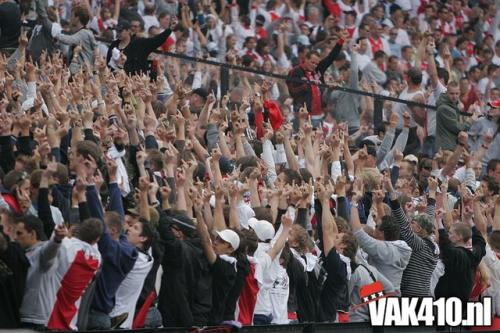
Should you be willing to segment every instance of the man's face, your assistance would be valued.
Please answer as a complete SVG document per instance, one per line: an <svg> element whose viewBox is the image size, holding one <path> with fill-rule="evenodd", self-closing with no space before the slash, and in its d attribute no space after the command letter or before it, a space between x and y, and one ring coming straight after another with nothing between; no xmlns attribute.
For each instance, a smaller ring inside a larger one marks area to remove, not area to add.
<svg viewBox="0 0 500 333"><path fill-rule="evenodd" d="M180 42L176 44L176 52L182 54L184 54L186 51L187 47L187 43L184 41L180 41Z"/></svg>
<svg viewBox="0 0 500 333"><path fill-rule="evenodd" d="M361 29L359 31L359 36L365 38L369 38L371 33L370 29L368 25L366 25Z"/></svg>
<svg viewBox="0 0 500 333"><path fill-rule="evenodd" d="M407 61L411 61L411 59L413 54L413 50L410 48L406 48L402 55L402 57Z"/></svg>
<svg viewBox="0 0 500 333"><path fill-rule="evenodd" d="M19 243L19 244L23 249L27 249L31 247L37 243L37 240L36 233L34 230L30 232L27 231L23 222L21 222L16 225L15 230L15 238L14 240Z"/></svg>
<svg viewBox="0 0 500 333"><path fill-rule="evenodd" d="M131 29L133 34L137 34L141 32L141 25L139 21L132 21L131 25Z"/></svg>
<svg viewBox="0 0 500 333"><path fill-rule="evenodd" d="M318 56L313 54L308 58L305 59L305 63L304 64L307 71L313 72L316 68L319 62L319 58Z"/></svg>
<svg viewBox="0 0 500 333"><path fill-rule="evenodd" d="M138 219L139 217L134 215L126 214L125 217L124 230L126 231L131 228L134 224L138 223Z"/></svg>
<svg viewBox="0 0 500 333"><path fill-rule="evenodd" d="M374 11L374 13L373 13L375 17L379 20L383 18L384 16L384 9L381 7L377 7Z"/></svg>
<svg viewBox="0 0 500 333"><path fill-rule="evenodd" d="M495 169L488 172L488 176L492 178L495 182L496 184L500 184L500 163L497 163Z"/></svg>
<svg viewBox="0 0 500 333"><path fill-rule="evenodd" d="M471 79L475 80L473 81L478 81L481 75L481 70L478 68L477 68L473 70L471 74Z"/></svg>
<svg viewBox="0 0 500 333"><path fill-rule="evenodd" d="M212 17L208 17L207 20L207 27L210 29L214 29L216 26L216 20Z"/></svg>
<svg viewBox="0 0 500 333"><path fill-rule="evenodd" d="M458 87L453 86L448 88L447 93L449 98L452 103L458 103L460 95L460 91L459 87Z"/></svg>
<svg viewBox="0 0 500 333"><path fill-rule="evenodd" d="M126 29L124 29L119 32L119 37L121 40L126 39L130 37L130 30Z"/></svg>
<svg viewBox="0 0 500 333"><path fill-rule="evenodd" d="M167 15L165 16L159 20L161 28L165 29L170 26L171 19L170 15Z"/></svg>
<svg viewBox="0 0 500 333"><path fill-rule="evenodd" d="M142 223L138 222L136 223L135 223L126 230L127 241L131 244L136 247L141 247L143 243L147 238L143 236L142 237L143 227Z"/></svg>
<svg viewBox="0 0 500 333"><path fill-rule="evenodd" d="M389 33L389 37L390 41L394 42L396 40L398 33L397 29L393 28L392 28Z"/></svg>
<svg viewBox="0 0 500 333"><path fill-rule="evenodd" d="M392 59L388 62L388 68L392 71L398 71L399 67L399 63L398 59L394 58L390 58Z"/></svg>
<svg viewBox="0 0 500 333"><path fill-rule="evenodd" d="M256 42L254 38L250 38L247 43L247 45L246 43L248 49L250 50L254 50L256 46Z"/></svg>
<svg viewBox="0 0 500 333"><path fill-rule="evenodd" d="M214 241L212 245L214 250L217 255L228 255L234 252L230 244L230 243L227 242L223 240L219 237L217 237Z"/></svg>

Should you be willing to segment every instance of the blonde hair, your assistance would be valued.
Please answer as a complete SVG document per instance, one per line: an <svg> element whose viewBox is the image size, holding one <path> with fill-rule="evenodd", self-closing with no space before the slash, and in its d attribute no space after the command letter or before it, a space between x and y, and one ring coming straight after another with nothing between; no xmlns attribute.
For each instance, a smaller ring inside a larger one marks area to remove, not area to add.
<svg viewBox="0 0 500 333"><path fill-rule="evenodd" d="M381 183L382 177L382 175L377 168L365 168L362 172L361 177L362 177L365 188L365 192L370 192L378 188Z"/></svg>

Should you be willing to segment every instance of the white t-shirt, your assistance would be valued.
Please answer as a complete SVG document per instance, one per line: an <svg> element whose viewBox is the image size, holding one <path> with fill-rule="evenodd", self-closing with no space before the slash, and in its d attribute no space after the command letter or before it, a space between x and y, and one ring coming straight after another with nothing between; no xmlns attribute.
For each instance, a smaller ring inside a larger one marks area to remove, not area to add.
<svg viewBox="0 0 500 333"><path fill-rule="evenodd" d="M120 326L120 328L127 329L131 329L134 320L136 304L142 290L146 278L153 265L154 261L151 256L151 248L148 255L138 250L138 256L133 268L124 279L117 290L115 298L115 305L110 314L112 318L123 313L128 313L128 317Z"/></svg>
<svg viewBox="0 0 500 333"><path fill-rule="evenodd" d="M485 296L489 296L492 297L493 303L493 307L497 316L500 316L500 262L495 252L491 248L489 244L486 244L486 253L483 259L484 262L490 271L490 286L485 292Z"/></svg>
<svg viewBox="0 0 500 333"><path fill-rule="evenodd" d="M436 103L440 95L447 92L447 88L439 81L436 87L432 89L432 91L427 101L427 104L432 105L436 105ZM436 110L432 109L427 109L427 121L428 135L431 136L435 136L436 132Z"/></svg>
<svg viewBox="0 0 500 333"><path fill-rule="evenodd" d="M410 109L407 104L397 103L394 104L393 111L396 112L399 116L399 118L397 128L401 130L403 127L404 122L403 119L403 115L405 112L409 112L411 117L410 126L412 128L417 126L417 125L411 113ZM410 93L408 92L408 88L405 88L401 94L399 95L399 99L412 101L410 100L414 100L412 99L419 94L423 94L423 93L420 89L414 92Z"/></svg>
<svg viewBox="0 0 500 333"><path fill-rule="evenodd" d="M276 268L276 277L273 284L271 289L269 291L269 298L271 302L273 319L272 320L272 324L289 324L288 313L288 308L287 308L289 293L289 277L285 268L284 269L281 265Z"/></svg>

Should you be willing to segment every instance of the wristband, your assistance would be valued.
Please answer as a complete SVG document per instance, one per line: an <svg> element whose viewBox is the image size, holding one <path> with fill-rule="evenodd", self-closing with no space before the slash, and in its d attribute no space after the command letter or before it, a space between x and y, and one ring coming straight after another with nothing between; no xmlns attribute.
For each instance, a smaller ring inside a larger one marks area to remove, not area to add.
<svg viewBox="0 0 500 333"><path fill-rule="evenodd" d="M488 149L488 146L484 144L480 144L482 145L480 146L486 150Z"/></svg>
<svg viewBox="0 0 500 333"><path fill-rule="evenodd" d="M343 38L339 38L337 41L337 44L343 45L345 41L344 40Z"/></svg>

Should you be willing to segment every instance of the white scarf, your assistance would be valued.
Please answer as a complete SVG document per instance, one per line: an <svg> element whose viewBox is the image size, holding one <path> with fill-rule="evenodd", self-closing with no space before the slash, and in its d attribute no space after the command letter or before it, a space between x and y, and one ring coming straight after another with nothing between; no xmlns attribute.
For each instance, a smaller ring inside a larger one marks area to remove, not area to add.
<svg viewBox="0 0 500 333"><path fill-rule="evenodd" d="M220 259L225 261L229 263L234 265L235 271L237 271L237 259L231 256L225 255L219 255Z"/></svg>
<svg viewBox="0 0 500 333"><path fill-rule="evenodd" d="M117 165L117 183L121 191L122 196L126 197L131 190L128 175L124 164L121 158L126 155L126 151L124 150L121 152L118 151L114 144L109 148L107 153L107 157L115 161Z"/></svg>
<svg viewBox="0 0 500 333"><path fill-rule="evenodd" d="M347 280L350 280L352 272L351 269L351 264L350 266L351 260L349 258L339 253L338 253L341 260L346 264L347 276Z"/></svg>

